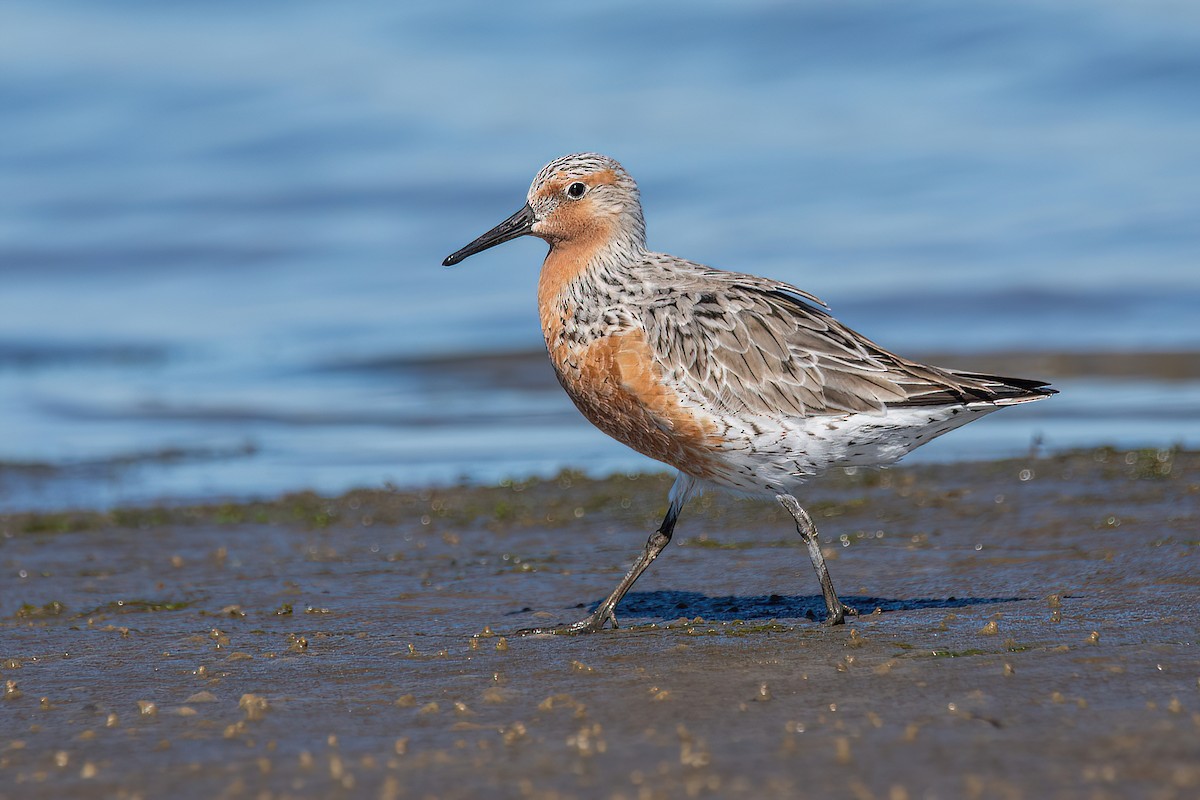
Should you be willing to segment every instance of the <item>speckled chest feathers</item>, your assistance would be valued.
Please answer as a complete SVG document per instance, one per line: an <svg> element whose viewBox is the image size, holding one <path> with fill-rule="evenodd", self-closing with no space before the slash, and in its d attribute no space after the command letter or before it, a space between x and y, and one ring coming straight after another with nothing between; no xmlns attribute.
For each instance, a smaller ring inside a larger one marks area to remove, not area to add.
<svg viewBox="0 0 1200 800"><path fill-rule="evenodd" d="M687 407L663 379L662 367L649 344L641 316L647 304L653 304L652 290L635 276L608 263L591 264L566 280L556 280L552 254L543 270L539 295L540 317L550 358L562 387L586 418L602 431L642 453L702 478L711 472L717 425L698 409Z"/></svg>

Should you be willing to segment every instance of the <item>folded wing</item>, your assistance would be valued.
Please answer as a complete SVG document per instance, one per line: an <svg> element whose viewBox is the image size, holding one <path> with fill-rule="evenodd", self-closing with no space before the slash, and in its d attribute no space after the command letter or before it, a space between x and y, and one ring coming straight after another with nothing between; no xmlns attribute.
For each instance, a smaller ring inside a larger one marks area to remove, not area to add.
<svg viewBox="0 0 1200 800"><path fill-rule="evenodd" d="M883 415L889 407L966 404L976 402L1011 403L1055 393L1042 382L952 371L913 362L889 352L834 319L818 299L787 284L693 265L648 299L642 315L648 339L667 381L685 399L721 412L797 416L836 415L863 413Z"/></svg>

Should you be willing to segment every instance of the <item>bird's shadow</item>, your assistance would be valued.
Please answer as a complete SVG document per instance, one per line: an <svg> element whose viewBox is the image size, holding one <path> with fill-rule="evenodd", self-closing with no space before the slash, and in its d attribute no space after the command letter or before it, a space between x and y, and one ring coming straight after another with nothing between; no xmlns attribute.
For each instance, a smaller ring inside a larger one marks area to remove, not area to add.
<svg viewBox="0 0 1200 800"><path fill-rule="evenodd" d="M649 592L632 592L623 599L617 610L618 617L674 619L698 616L710 621L724 621L781 618L823 619L826 614L825 603L821 595L708 596L697 592L660 590ZM865 596L844 596L842 601L865 615L879 609L886 612L927 609L951 609L1020 601L1027 598L1013 597L963 597L896 599ZM593 610L599 605L598 601L588 607Z"/></svg>

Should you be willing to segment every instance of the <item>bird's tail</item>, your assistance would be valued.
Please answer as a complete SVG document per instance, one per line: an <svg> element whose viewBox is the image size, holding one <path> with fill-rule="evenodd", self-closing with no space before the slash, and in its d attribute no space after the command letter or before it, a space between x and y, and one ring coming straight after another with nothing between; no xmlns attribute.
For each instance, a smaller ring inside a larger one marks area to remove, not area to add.
<svg viewBox="0 0 1200 800"><path fill-rule="evenodd" d="M1058 393L1058 390L1051 388L1047 382L1033 379L1007 377L956 371L952 371L953 375L981 384L985 396L978 399L998 405L1012 405L1039 400Z"/></svg>

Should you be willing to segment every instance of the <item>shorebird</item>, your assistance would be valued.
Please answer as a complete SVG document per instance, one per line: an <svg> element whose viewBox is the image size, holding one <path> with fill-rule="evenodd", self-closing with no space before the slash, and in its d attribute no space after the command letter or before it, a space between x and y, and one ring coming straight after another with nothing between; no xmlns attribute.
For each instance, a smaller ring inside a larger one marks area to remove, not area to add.
<svg viewBox="0 0 1200 800"><path fill-rule="evenodd" d="M964 372L921 364L890 352L837 321L822 300L789 284L748 274L720 270L647 249L643 214L636 182L616 160L596 153L577 153L552 160L536 174L522 209L444 260L444 267L523 235L536 235L549 243L538 285L538 310L548 352L561 385L584 416L602 431L641 453L679 471L669 494L666 515L616 589L585 618L571 624L525 630L520 633L591 633L617 623L615 610L627 591L669 543L682 508L697 491L712 487L775 500L790 513L818 576L830 625L858 612L839 601L822 555L817 529L795 496L803 483L833 467L888 465L934 438L1002 407L1045 398L1057 392L1040 381Z"/></svg>

